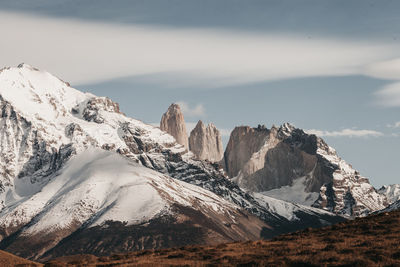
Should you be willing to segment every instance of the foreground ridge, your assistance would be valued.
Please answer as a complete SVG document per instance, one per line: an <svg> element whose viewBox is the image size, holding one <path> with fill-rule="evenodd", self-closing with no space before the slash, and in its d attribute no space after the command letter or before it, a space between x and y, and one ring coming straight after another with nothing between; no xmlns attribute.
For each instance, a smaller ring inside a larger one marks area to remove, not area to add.
<svg viewBox="0 0 400 267"><path fill-rule="evenodd" d="M188 246L163 250L143 251L126 254L117 254L107 257L100 258L88 255L82 257L81 255L60 258L49 261L47 266L80 265L86 265L95 264L100 266L111 264L128 264L177 265L207 265L228 266L241 264L258 266L262 265L273 266L322 266L326 265L333 266L376 266L385 265L396 266L400 264L400 210L387 213L360 218L320 229L311 229L280 236L270 241L241 242L222 244L215 246Z"/></svg>

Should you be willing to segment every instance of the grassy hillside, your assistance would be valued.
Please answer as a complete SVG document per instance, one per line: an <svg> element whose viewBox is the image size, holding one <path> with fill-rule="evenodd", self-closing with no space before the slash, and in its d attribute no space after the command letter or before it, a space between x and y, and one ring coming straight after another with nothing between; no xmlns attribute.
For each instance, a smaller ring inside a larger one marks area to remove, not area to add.
<svg viewBox="0 0 400 267"><path fill-rule="evenodd" d="M216 246L188 246L172 249L139 251L126 254L117 254L106 257L97 257L89 255L72 256L55 259L45 265L50 266L81 265L95 265L99 266L113 264L125 266L139 265L195 265L199 266L206 265L241 265L256 266L260 265L277 266L337 266L341 265L352 266L400 266L400 211L380 214L358 219L319 229L308 229L290 234L283 235L272 240L263 240L252 242L242 242L223 244Z"/></svg>

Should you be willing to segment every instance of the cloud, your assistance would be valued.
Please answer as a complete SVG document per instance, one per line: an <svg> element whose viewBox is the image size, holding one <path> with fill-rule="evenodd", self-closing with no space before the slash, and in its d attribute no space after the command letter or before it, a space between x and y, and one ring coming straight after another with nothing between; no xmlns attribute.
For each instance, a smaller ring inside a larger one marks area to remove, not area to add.
<svg viewBox="0 0 400 267"><path fill-rule="evenodd" d="M400 107L400 82L396 82L398 83L393 83L385 86L381 89L377 91L374 93L375 99L375 103L380 106L387 107Z"/></svg>
<svg viewBox="0 0 400 267"><path fill-rule="evenodd" d="M396 122L392 124L387 124L386 126L389 128L399 128L400 126L400 121L399 121L397 122Z"/></svg>
<svg viewBox="0 0 400 267"><path fill-rule="evenodd" d="M393 127L395 128L399 128L400 126L400 121L397 121L399 122L394 123Z"/></svg>
<svg viewBox="0 0 400 267"><path fill-rule="evenodd" d="M372 77L391 80L400 80L400 58L395 58L393 59L384 61L376 62L373 63L365 67L365 74Z"/></svg>
<svg viewBox="0 0 400 267"><path fill-rule="evenodd" d="M161 74L159 84L171 86L190 86L194 84L206 87L217 87L250 82L301 77L350 75L365 73L365 67L393 56L398 52L398 48L378 43L322 38L315 35L312 39L294 34L265 34L211 29L187 28L182 29L163 27L110 24L69 19L59 19L15 13L0 12L1 37L0 48L0 57L4 65L15 65L25 62L39 68L47 70L74 84L85 84L126 77Z"/></svg>
<svg viewBox="0 0 400 267"><path fill-rule="evenodd" d="M192 107L190 107L187 103L183 101L176 102L180 107L185 117L201 117L205 116L205 110L203 104L197 104L196 106Z"/></svg>
<svg viewBox="0 0 400 267"><path fill-rule="evenodd" d="M306 131L308 132L306 133L313 134L314 134L321 137L352 137L350 138L357 137L379 137L385 135L381 132L380 132L372 130L363 130L349 129L345 129L338 131L327 131L311 129Z"/></svg>

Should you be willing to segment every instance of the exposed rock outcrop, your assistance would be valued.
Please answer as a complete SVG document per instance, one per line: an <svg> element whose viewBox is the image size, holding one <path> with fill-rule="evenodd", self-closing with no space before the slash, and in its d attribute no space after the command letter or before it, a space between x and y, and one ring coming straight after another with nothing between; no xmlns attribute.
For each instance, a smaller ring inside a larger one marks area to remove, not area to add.
<svg viewBox="0 0 400 267"><path fill-rule="evenodd" d="M79 104L71 110L72 113L80 115L85 120L90 122L103 123L104 119L100 113L105 111L108 112L121 113L119 107L118 103L113 102L112 100L106 97L94 97L84 102Z"/></svg>
<svg viewBox="0 0 400 267"><path fill-rule="evenodd" d="M206 127L200 119L199 121L193 130L191 131L189 139L189 150L195 154L196 158L203 160L207 160L213 162L219 162L223 157L223 148L222 143L221 136L219 131L214 124L210 123Z"/></svg>
<svg viewBox="0 0 400 267"><path fill-rule="evenodd" d="M236 127L232 133L225 154L225 167L227 172L239 186L254 192L263 192L269 196L325 209L341 215L354 216L362 216L381 209L387 205L386 197L377 193L374 187L369 182L367 178L363 177L347 163L337 156L336 151L330 147L320 138L286 123L279 128L275 127L268 129L264 127L252 128L246 126Z"/></svg>
<svg viewBox="0 0 400 267"><path fill-rule="evenodd" d="M182 145L188 149L189 147L188 143L188 139L186 127L183 114L178 104L171 104L168 109L166 113L163 114L160 124L160 129L168 133L174 137L178 143Z"/></svg>
<svg viewBox="0 0 400 267"><path fill-rule="evenodd" d="M252 128L248 126L241 126L235 128L231 133L230 138L225 151L224 158L227 173L230 177L234 177L238 175L239 171L241 171L246 163L249 161L253 154L259 151L263 146L267 140L270 132L264 129L262 130L258 128ZM264 165L262 159L262 168Z"/></svg>

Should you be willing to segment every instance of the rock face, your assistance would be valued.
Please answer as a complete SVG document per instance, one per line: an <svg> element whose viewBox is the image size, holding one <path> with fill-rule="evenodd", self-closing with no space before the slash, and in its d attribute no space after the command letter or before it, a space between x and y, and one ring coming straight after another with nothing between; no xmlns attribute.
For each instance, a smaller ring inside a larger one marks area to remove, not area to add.
<svg viewBox="0 0 400 267"><path fill-rule="evenodd" d="M232 133L224 157L226 170L230 177L241 187L254 192L262 192L266 195L277 198L325 209L338 214L350 216L363 216L380 209L388 204L385 196L379 194L369 182L367 178L363 177L348 164L338 157L334 149L330 147L320 138L296 128L289 124L285 124L278 128L274 127L268 130L264 127L252 128L245 126L235 128Z"/></svg>
<svg viewBox="0 0 400 267"><path fill-rule="evenodd" d="M236 177L239 173L249 161L255 153L259 152L266 142L270 132L264 129L256 128L252 128L248 126L241 126L235 128L232 132L224 154L224 158L227 174L228 172L229 177ZM264 159L260 159L261 169L264 165Z"/></svg>
<svg viewBox="0 0 400 267"><path fill-rule="evenodd" d="M171 104L168 109L166 113L164 113L161 119L160 125L160 129L168 133L174 137L178 143L182 145L187 149L189 149L187 132L184 117L178 104Z"/></svg>
<svg viewBox="0 0 400 267"><path fill-rule="evenodd" d="M195 154L196 158L203 160L207 160L213 162L219 162L223 157L223 149L221 137L220 133L213 123L211 123L206 127L200 119L199 121L193 130L191 131L189 139L189 150Z"/></svg>

